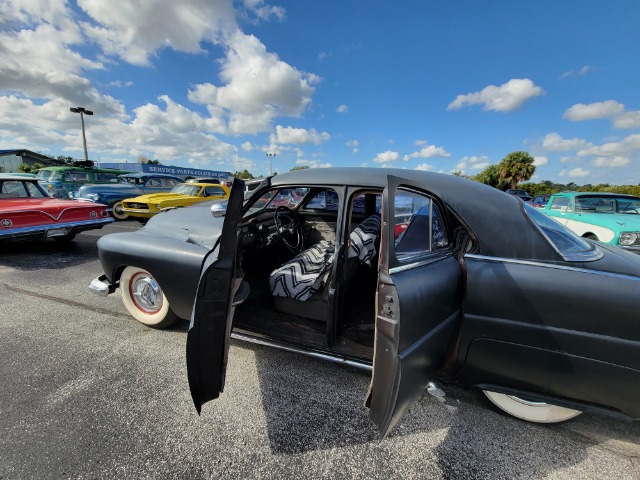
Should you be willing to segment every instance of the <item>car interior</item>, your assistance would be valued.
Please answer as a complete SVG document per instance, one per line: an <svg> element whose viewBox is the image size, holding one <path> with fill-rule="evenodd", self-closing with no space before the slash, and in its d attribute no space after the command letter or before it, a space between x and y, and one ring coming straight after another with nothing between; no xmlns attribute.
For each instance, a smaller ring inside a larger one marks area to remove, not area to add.
<svg viewBox="0 0 640 480"><path fill-rule="evenodd" d="M332 325L337 330L333 349L371 360L373 353L378 248L380 239L380 219L381 191L358 191L349 202L349 229L345 234L344 246L336 253L338 214L338 193L332 188L303 187L274 189L253 200L244 217L240 240L241 262L244 278L251 288L247 301L236 307L233 327L278 338L291 343L326 348ZM331 306L329 292L336 288L339 292ZM332 308L338 300L343 304L338 308Z"/></svg>

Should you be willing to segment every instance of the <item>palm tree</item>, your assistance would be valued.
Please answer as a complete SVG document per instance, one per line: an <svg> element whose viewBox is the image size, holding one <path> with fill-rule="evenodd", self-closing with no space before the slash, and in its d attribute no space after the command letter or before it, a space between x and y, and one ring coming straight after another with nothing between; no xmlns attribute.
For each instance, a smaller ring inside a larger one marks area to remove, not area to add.
<svg viewBox="0 0 640 480"><path fill-rule="evenodd" d="M534 158L526 152L522 151L516 151L510 153L503 159L499 165L500 173L499 172L500 178L510 183L510 188L515 189L520 181L528 181L534 173L536 168L534 164Z"/></svg>

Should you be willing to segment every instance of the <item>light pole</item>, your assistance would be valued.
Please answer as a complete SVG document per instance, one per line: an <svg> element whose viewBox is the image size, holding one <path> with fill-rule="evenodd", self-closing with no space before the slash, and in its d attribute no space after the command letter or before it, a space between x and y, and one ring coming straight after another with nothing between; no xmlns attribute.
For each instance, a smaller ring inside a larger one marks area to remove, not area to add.
<svg viewBox="0 0 640 480"><path fill-rule="evenodd" d="M93 111L87 110L83 107L70 107L70 111L74 113L80 113L82 129L83 142L84 150L84 157L86 162L88 162L88 156L86 139L85 132L85 128L83 115L93 115Z"/></svg>
<svg viewBox="0 0 640 480"><path fill-rule="evenodd" d="M271 152L267 152L266 155L269 159L269 176L272 176L273 172L272 167L272 160L276 155L276 153Z"/></svg>

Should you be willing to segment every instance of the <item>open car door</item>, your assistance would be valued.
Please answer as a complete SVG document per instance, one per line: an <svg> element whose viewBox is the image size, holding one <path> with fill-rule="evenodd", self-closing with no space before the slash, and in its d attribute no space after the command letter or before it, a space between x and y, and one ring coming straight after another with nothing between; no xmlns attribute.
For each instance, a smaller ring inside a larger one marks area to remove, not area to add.
<svg viewBox="0 0 640 480"><path fill-rule="evenodd" d="M451 233L447 226L444 207L437 198L409 180L388 175L382 203L382 225L376 307L374 358L372 377L367 400L371 419L383 436L387 435L409 407L421 395L443 366L458 330L462 311L464 280L463 270L452 249ZM395 228L397 222L403 222L403 230Z"/></svg>
<svg viewBox="0 0 640 480"><path fill-rule="evenodd" d="M191 394L196 408L199 414L203 404L218 397L224 387L232 320L234 311L234 296L243 294L240 288L242 277L236 261L238 230L240 228L244 190L244 182L237 179L233 183L228 201L220 239L204 260L187 339L187 372Z"/></svg>

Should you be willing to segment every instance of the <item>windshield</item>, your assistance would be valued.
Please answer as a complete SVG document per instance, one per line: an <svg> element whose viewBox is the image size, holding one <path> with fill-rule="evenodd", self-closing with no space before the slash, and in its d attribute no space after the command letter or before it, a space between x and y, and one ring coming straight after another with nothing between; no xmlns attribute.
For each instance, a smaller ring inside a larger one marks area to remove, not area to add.
<svg viewBox="0 0 640 480"><path fill-rule="evenodd" d="M38 180L47 181L60 181L62 177L62 176L61 172L57 171L45 170L39 170L36 177Z"/></svg>
<svg viewBox="0 0 640 480"><path fill-rule="evenodd" d="M308 192L310 188L290 188L290 187L267 191L255 201L247 213L253 213L265 209L274 209L280 206L285 206L292 209L298 206L304 197Z"/></svg>
<svg viewBox="0 0 640 480"><path fill-rule="evenodd" d="M190 196L197 196L202 187L193 185L183 184L179 184L170 191L170 193L180 194Z"/></svg>
<svg viewBox="0 0 640 480"><path fill-rule="evenodd" d="M556 250L566 261L583 261L596 260L602 257L602 253L596 247L585 239L577 235L565 227L555 220L539 210L524 203L525 212Z"/></svg>
<svg viewBox="0 0 640 480"><path fill-rule="evenodd" d="M640 214L640 198L636 197L627 197L594 195L590 196L577 196L575 201L576 207L576 213L620 214Z"/></svg>
<svg viewBox="0 0 640 480"><path fill-rule="evenodd" d="M125 176L120 176L118 177L119 181L119 183L131 185L136 185L140 184L140 180L142 180L138 177L132 177L124 175Z"/></svg>

